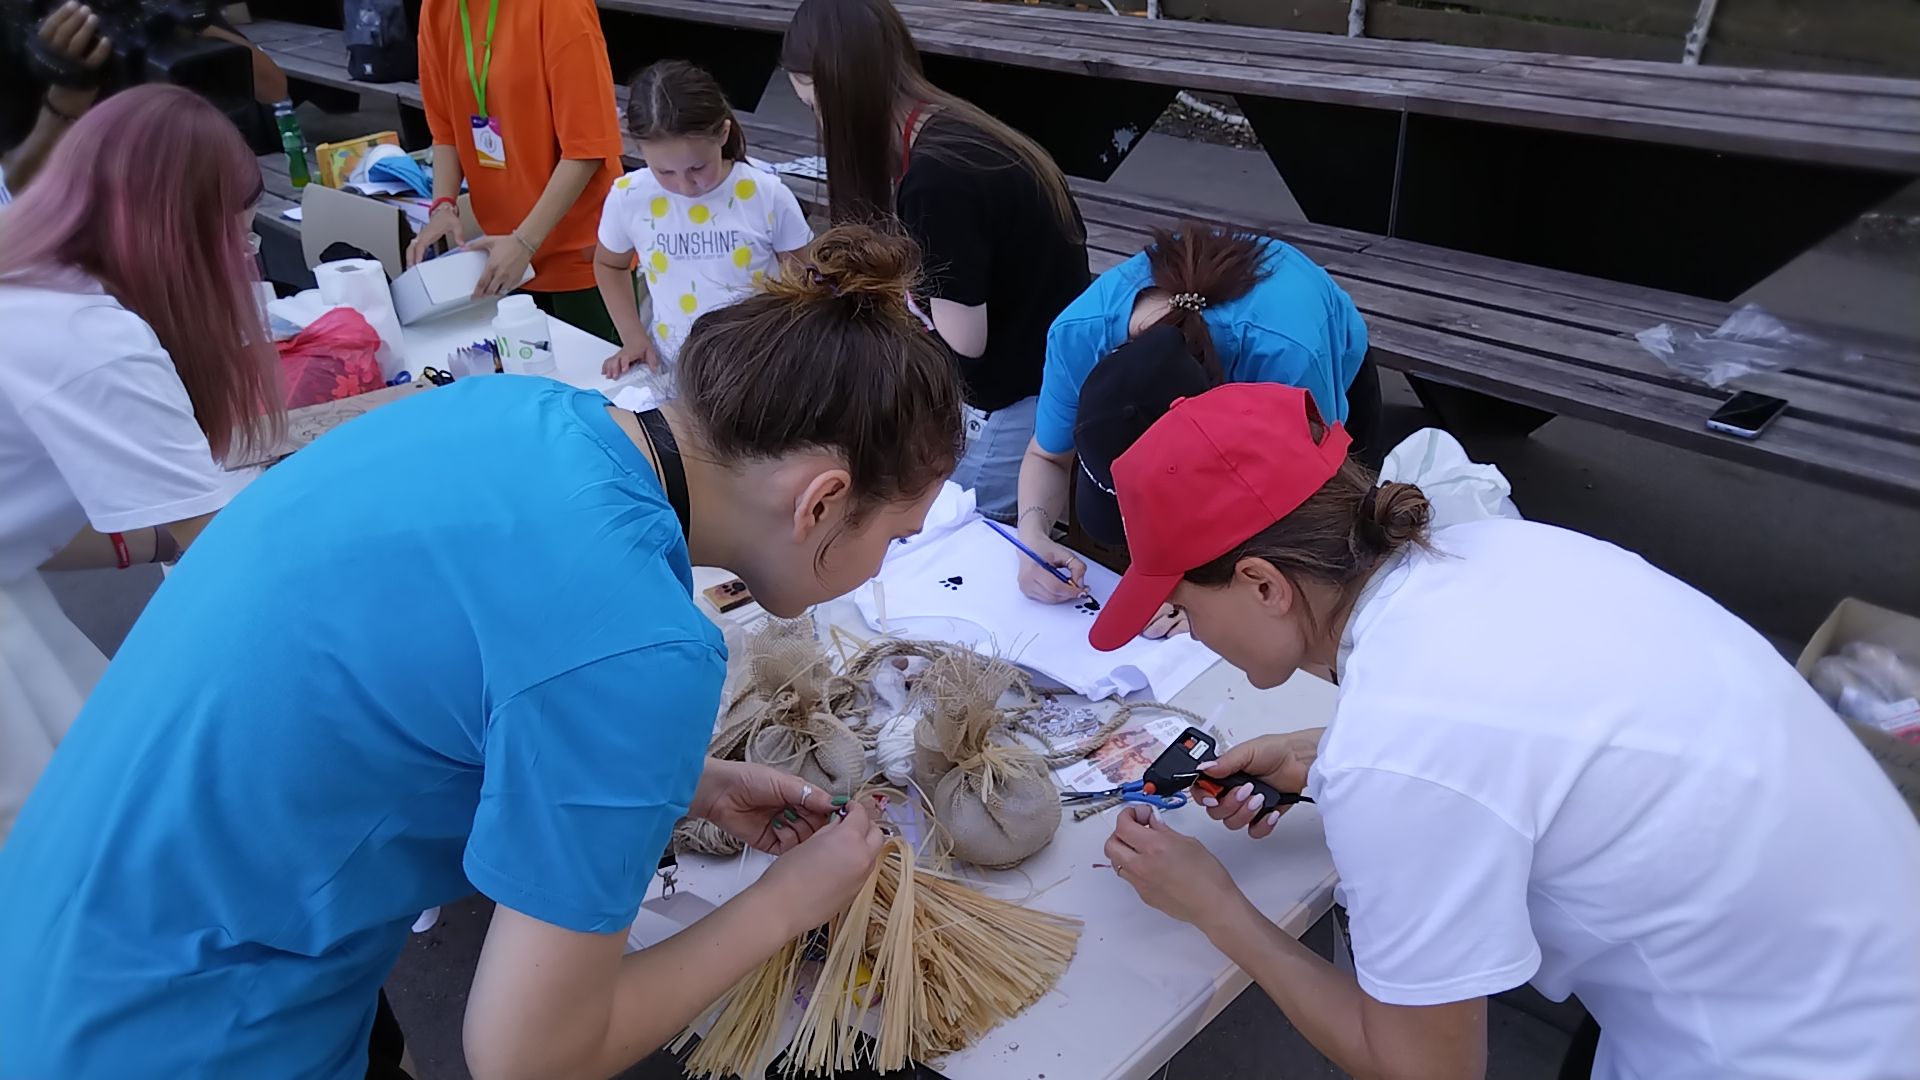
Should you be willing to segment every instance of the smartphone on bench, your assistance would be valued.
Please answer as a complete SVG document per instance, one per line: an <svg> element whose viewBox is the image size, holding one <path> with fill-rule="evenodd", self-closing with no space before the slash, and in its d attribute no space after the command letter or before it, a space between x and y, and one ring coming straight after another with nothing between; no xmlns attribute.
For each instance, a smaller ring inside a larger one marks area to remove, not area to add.
<svg viewBox="0 0 1920 1080"><path fill-rule="evenodd" d="M1758 437L1765 428L1784 411L1788 404L1785 399L1748 391L1740 391L1727 401L1706 420L1707 428L1741 438L1750 439Z"/></svg>

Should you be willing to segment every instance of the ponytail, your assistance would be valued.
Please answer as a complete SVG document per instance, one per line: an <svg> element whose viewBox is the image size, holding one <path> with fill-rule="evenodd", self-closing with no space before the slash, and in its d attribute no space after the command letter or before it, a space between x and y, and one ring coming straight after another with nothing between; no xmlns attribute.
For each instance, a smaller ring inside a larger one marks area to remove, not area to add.
<svg viewBox="0 0 1920 1080"><path fill-rule="evenodd" d="M1188 220L1175 231L1156 229L1146 251L1154 286L1169 295L1170 309L1155 325L1171 325L1180 329L1188 348L1213 386L1228 381L1203 313L1206 308L1243 297L1266 277L1267 241L1261 235Z"/></svg>
<svg viewBox="0 0 1920 1080"><path fill-rule="evenodd" d="M745 162L747 154L744 131L717 80L704 69L682 60L665 60L645 68L631 81L625 119L630 133L637 140L701 137L723 140L722 157L729 162Z"/></svg>

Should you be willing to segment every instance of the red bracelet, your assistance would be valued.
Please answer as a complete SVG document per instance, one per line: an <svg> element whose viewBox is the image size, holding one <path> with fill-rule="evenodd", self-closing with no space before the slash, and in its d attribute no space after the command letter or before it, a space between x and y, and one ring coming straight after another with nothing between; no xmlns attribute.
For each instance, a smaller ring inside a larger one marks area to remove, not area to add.
<svg viewBox="0 0 1920 1080"><path fill-rule="evenodd" d="M108 534L115 551L118 569L123 570L130 568L132 561L128 546L122 533L115 532Z"/></svg>
<svg viewBox="0 0 1920 1080"><path fill-rule="evenodd" d="M429 217L436 213L443 203L453 207L457 210L458 206L457 198L451 197L437 197L431 203L429 209Z"/></svg>

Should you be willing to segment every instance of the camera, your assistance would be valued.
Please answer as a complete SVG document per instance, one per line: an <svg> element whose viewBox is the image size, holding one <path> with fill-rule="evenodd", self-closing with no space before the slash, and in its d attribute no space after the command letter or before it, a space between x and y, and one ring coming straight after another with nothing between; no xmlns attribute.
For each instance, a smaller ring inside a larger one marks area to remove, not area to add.
<svg viewBox="0 0 1920 1080"><path fill-rule="evenodd" d="M88 70L52 52L38 34L39 22L63 0L0 0L0 25L15 57L24 58L34 78L53 85L101 88L103 95L145 82L164 82L184 86L216 101L251 99L253 88L252 58L245 46L201 36L204 29L215 24L212 0L87 0L113 50L109 59L99 70Z"/></svg>

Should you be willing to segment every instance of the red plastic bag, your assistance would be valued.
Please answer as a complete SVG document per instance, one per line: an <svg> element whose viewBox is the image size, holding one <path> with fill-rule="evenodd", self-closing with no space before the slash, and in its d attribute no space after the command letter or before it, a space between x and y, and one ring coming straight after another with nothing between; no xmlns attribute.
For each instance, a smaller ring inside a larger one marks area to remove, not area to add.
<svg viewBox="0 0 1920 1080"><path fill-rule="evenodd" d="M349 397L383 387L384 381L376 354L382 343L376 331L359 312L341 306L325 313L291 339L278 345L287 392L287 408L296 408Z"/></svg>

